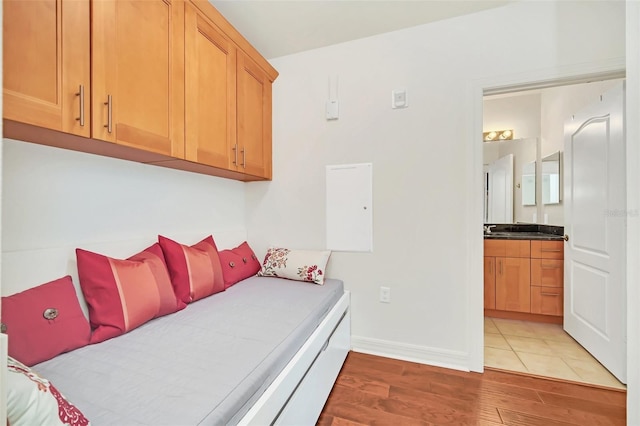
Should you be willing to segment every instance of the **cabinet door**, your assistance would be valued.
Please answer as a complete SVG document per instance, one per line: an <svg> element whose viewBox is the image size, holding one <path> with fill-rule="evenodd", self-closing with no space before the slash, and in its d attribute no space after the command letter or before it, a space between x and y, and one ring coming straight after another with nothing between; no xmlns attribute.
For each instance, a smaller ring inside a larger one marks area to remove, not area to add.
<svg viewBox="0 0 640 426"><path fill-rule="evenodd" d="M564 259L564 241L546 241L532 240L531 243L531 257L534 258L557 259Z"/></svg>
<svg viewBox="0 0 640 426"><path fill-rule="evenodd" d="M8 119L88 137L90 133L89 103L90 89L90 17L88 0L6 0L2 2L3 8L3 116Z"/></svg>
<svg viewBox="0 0 640 426"><path fill-rule="evenodd" d="M530 312L530 259L526 258L496 258L496 309L503 310L521 312Z"/></svg>
<svg viewBox="0 0 640 426"><path fill-rule="evenodd" d="M237 141L239 149L240 161L237 170L251 175L271 179L272 173L271 167L272 99L272 85L264 71L260 68L247 56L240 51L238 55L237 78Z"/></svg>
<svg viewBox="0 0 640 426"><path fill-rule="evenodd" d="M484 309L496 309L496 268L496 259L493 257L484 257Z"/></svg>
<svg viewBox="0 0 640 426"><path fill-rule="evenodd" d="M561 316L563 315L563 288L557 288L549 287L531 286L531 313L546 315Z"/></svg>
<svg viewBox="0 0 640 426"><path fill-rule="evenodd" d="M531 259L531 286L558 287L563 287L564 270L563 266L564 260L542 259Z"/></svg>
<svg viewBox="0 0 640 426"><path fill-rule="evenodd" d="M185 11L185 82L186 156L187 160L222 168L229 169L237 157L230 154L235 146L236 106L235 101L236 73L236 48L199 10L187 3Z"/></svg>
<svg viewBox="0 0 640 426"><path fill-rule="evenodd" d="M181 0L119 0L115 1L94 1L92 16L92 134L94 138L181 158L184 154L184 5Z"/></svg>

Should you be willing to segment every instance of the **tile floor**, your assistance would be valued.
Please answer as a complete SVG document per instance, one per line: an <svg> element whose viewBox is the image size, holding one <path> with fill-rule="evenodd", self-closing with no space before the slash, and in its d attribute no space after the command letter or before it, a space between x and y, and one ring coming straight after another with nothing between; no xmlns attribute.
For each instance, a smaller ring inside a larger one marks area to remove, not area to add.
<svg viewBox="0 0 640 426"><path fill-rule="evenodd" d="M583 348L563 330L561 325L493 318L485 317L484 331L485 341L485 366L580 382L622 389L626 388Z"/></svg>

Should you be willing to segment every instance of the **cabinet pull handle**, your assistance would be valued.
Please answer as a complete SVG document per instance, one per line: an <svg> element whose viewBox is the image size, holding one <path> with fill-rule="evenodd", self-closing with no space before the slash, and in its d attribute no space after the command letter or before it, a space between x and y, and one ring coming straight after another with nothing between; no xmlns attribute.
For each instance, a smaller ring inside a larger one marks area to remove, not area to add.
<svg viewBox="0 0 640 426"><path fill-rule="evenodd" d="M553 293L549 293L541 292L541 295L546 296L552 296L556 297L560 295L559 294Z"/></svg>
<svg viewBox="0 0 640 426"><path fill-rule="evenodd" d="M543 269L561 269L558 266L554 265L548 265L542 264L541 267Z"/></svg>
<svg viewBox="0 0 640 426"><path fill-rule="evenodd" d="M107 97L107 101L103 104L106 105L108 109L108 115L107 124L103 126L107 129L108 133L112 133L112 95L108 95Z"/></svg>
<svg viewBox="0 0 640 426"><path fill-rule="evenodd" d="M559 249L548 249L542 248L541 251L544 252L559 252L563 251L563 248Z"/></svg>
<svg viewBox="0 0 640 426"><path fill-rule="evenodd" d="M502 260L499 261L500 269L499 274L502 275Z"/></svg>
<svg viewBox="0 0 640 426"><path fill-rule="evenodd" d="M242 166L244 170L246 167L246 147L242 147L244 148L241 150L243 157L243 159Z"/></svg>
<svg viewBox="0 0 640 426"><path fill-rule="evenodd" d="M79 85L79 91L74 95L79 97L79 109L80 107L79 116L74 119L77 121L79 121L79 125L83 127L85 122L84 105L84 85Z"/></svg>
<svg viewBox="0 0 640 426"><path fill-rule="evenodd" d="M234 153L234 159L233 164L237 166L238 162L238 157L237 146L237 142L232 149L233 149Z"/></svg>
<svg viewBox="0 0 640 426"><path fill-rule="evenodd" d="M490 263L490 269L489 267L490 274L493 274L493 262Z"/></svg>

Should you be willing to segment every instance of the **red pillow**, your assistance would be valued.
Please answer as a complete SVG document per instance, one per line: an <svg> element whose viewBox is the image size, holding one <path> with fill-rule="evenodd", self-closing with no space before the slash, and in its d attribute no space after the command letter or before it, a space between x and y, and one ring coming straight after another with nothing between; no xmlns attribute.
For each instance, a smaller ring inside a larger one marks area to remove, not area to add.
<svg viewBox="0 0 640 426"><path fill-rule="evenodd" d="M89 318L93 331L90 343L97 343L125 333L143 324L153 318L174 312L187 306L176 299L173 291L161 248L157 243L126 260L121 260L76 248L80 284L89 308Z"/></svg>
<svg viewBox="0 0 640 426"><path fill-rule="evenodd" d="M59 354L87 345L90 340L91 330L89 324L82 311L70 275L10 296L2 297L1 304L2 322L6 327L6 332L9 341L8 352L10 356L20 360L25 364L30 366L52 358Z"/></svg>
<svg viewBox="0 0 640 426"><path fill-rule="evenodd" d="M255 254L246 241L236 248L229 250L224 250L219 252L225 284L225 289L246 278L256 275L261 268L261 265Z"/></svg>
<svg viewBox="0 0 640 426"><path fill-rule="evenodd" d="M176 297L184 303L189 303L219 292L225 290L222 270L217 249L212 235L192 246L183 245L165 237L159 236L159 242L164 253Z"/></svg>

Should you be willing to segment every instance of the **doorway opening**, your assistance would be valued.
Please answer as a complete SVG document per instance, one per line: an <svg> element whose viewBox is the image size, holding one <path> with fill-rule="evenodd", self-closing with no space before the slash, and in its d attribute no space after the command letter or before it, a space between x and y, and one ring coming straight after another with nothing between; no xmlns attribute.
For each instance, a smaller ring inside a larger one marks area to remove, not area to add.
<svg viewBox="0 0 640 426"><path fill-rule="evenodd" d="M483 100L483 130L484 134L509 130L514 139L483 142L483 155L484 221L486 225L503 224L503 220L492 220L491 205L497 203L503 210L505 200L510 200L507 216L502 213L494 218L513 217L508 223L540 225L561 229L558 235L562 235L565 224L564 209L564 131L565 121L577 112L598 99L602 93L621 83L622 79L603 79L592 82L571 82L549 87L517 91L486 93ZM563 312L543 315L514 315L497 312L495 304L487 309L487 297L485 297L485 320L484 331L485 367L515 371L536 375L623 389L624 385L603 366L563 328ZM503 163L511 155L513 174L511 184L504 184L500 177L499 185L489 186L492 181L489 171L494 164ZM505 188L514 192L509 194L491 193ZM520 274L530 280L531 274L529 270ZM485 289L487 286L487 263L485 258Z"/></svg>

